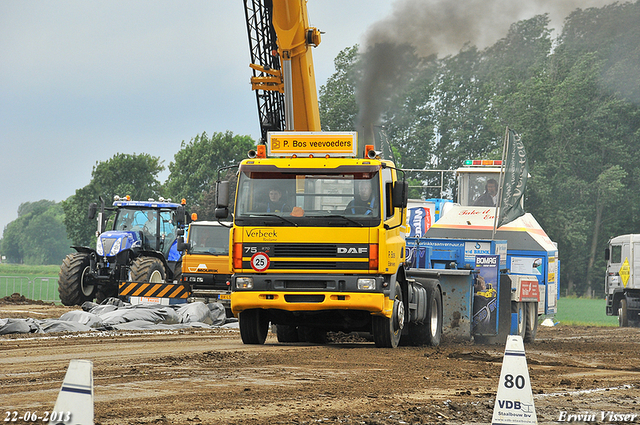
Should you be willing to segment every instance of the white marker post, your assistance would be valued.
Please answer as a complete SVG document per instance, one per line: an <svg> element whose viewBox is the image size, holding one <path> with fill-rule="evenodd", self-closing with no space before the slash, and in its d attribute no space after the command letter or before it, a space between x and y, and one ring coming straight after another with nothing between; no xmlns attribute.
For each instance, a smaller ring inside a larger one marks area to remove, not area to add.
<svg viewBox="0 0 640 425"><path fill-rule="evenodd" d="M67 425L71 424L76 425L94 425L94 398L93 387L92 362L88 360L71 360L60 391L54 408L50 415L50 425L56 425L60 424Z"/></svg>
<svg viewBox="0 0 640 425"><path fill-rule="evenodd" d="M517 425L528 424L537 424L537 420L528 370L522 337L515 335L510 335L507 340L501 372L492 419L492 424L513 424Z"/></svg>

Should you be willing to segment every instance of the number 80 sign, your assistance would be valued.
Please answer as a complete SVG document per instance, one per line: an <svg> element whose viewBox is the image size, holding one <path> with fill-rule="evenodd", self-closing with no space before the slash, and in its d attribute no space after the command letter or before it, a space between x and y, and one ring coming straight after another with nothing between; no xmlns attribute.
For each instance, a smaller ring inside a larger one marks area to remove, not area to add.
<svg viewBox="0 0 640 425"><path fill-rule="evenodd" d="M270 261L269 257L266 253L262 252L256 252L251 258L251 267L257 272L263 272L268 269L270 265Z"/></svg>

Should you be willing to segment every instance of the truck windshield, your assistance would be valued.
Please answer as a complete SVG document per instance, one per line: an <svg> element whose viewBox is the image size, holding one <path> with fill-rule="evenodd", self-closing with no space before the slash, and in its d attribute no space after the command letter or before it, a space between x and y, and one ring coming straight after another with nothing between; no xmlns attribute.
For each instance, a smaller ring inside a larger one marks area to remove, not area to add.
<svg viewBox="0 0 640 425"><path fill-rule="evenodd" d="M189 227L188 236L188 240L191 246L190 250L190 254L202 254L225 255L229 254L229 229L225 227L217 225L212 225L196 224L192 223Z"/></svg>
<svg viewBox="0 0 640 425"><path fill-rule="evenodd" d="M461 180L459 198L459 203L464 206L474 206L491 207L495 206L498 199L498 190L499 172L466 172L461 174Z"/></svg>
<svg viewBox="0 0 640 425"><path fill-rule="evenodd" d="M339 173L324 173L265 171L256 170L246 167L240 171L235 213L236 223L243 225L320 226L327 226L329 222L333 226L374 226L380 223L380 188L378 171L368 167L363 171L351 171Z"/></svg>

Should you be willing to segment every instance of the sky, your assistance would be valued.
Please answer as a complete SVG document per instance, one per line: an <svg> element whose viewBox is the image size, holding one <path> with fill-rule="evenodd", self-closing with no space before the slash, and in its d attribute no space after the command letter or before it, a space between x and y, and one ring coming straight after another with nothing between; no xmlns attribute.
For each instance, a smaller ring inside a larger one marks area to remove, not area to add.
<svg viewBox="0 0 640 425"><path fill-rule="evenodd" d="M0 2L0 191L3 201L0 210L0 232L14 219L21 203L46 199L58 202L64 200L89 183L93 166L120 153L147 153L160 158L167 167L183 142L187 142L197 134L229 131L257 139L260 133L255 96L250 87L250 58L243 4L240 0L107 0L9 0ZM324 32L320 46L313 51L318 87L334 72L333 60L340 51L359 42L367 27L390 12L389 0L319 0L308 3L310 24ZM159 178L163 183L168 174L166 170Z"/></svg>
<svg viewBox="0 0 640 425"><path fill-rule="evenodd" d="M182 144L201 133L227 132L258 138L260 133L255 96L250 87L250 59L243 3L239 0L0 0L0 196L0 232L16 217L19 204L44 199L61 202L90 182L93 166L120 153L135 154L146 153L160 158L167 167ZM323 31L321 44L313 52L317 86L322 86L334 71L334 60L340 51L356 44L366 46L367 37L379 39L384 32L389 37L405 37L447 45L447 53L456 52L459 41L447 38L461 33L438 16L446 16L466 26L461 16L478 21L479 13L469 8L450 8L460 0L308 0L309 23ZM493 28L477 45L489 45L505 35L510 23L545 11L550 5L577 3L582 6L609 2L604 0L469 0L486 12L484 28ZM407 26L405 17L416 17L429 10L439 12ZM501 16L502 26L495 25L496 10L506 11L508 16ZM514 4L536 6L512 10ZM439 35L428 31L436 26L441 27ZM160 175L161 183L167 178L168 170ZM551 16L561 23L562 16Z"/></svg>

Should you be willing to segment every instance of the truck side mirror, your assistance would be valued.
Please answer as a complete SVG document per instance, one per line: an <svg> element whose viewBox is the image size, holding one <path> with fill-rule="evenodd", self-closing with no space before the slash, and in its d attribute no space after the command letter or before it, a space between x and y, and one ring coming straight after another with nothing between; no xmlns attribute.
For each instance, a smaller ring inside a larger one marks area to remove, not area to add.
<svg viewBox="0 0 640 425"><path fill-rule="evenodd" d="M408 201L408 181L395 181L392 191L392 206L395 208L406 208Z"/></svg>
<svg viewBox="0 0 640 425"><path fill-rule="evenodd" d="M190 249L190 245L189 243L185 243L184 238L184 236L179 236L177 239L177 250L180 251L187 251Z"/></svg>
<svg viewBox="0 0 640 425"><path fill-rule="evenodd" d="M229 181L218 181L216 191L216 199L215 218L219 220L220 219L226 219L229 215L228 205L229 191Z"/></svg>
<svg viewBox="0 0 640 425"><path fill-rule="evenodd" d="M228 207L229 189L229 181L218 181L216 191L217 192L216 201L216 209L220 208L224 208Z"/></svg>
<svg viewBox="0 0 640 425"><path fill-rule="evenodd" d="M179 205L176 209L175 219L176 221L175 225L179 227L183 226L185 224L186 216L185 208L183 205Z"/></svg>
<svg viewBox="0 0 640 425"><path fill-rule="evenodd" d="M610 249L607 247L605 250L605 261L609 261L610 257Z"/></svg>
<svg viewBox="0 0 640 425"><path fill-rule="evenodd" d="M89 204L87 217L92 220L93 219L96 217L97 208L97 204L96 203L92 203L90 204Z"/></svg>

